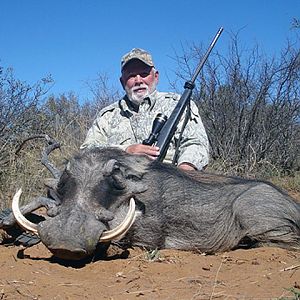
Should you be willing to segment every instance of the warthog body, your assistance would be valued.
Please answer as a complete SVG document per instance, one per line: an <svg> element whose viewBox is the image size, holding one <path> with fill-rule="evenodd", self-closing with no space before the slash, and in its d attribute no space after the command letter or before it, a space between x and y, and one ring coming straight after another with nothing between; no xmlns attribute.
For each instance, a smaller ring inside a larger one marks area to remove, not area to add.
<svg viewBox="0 0 300 300"><path fill-rule="evenodd" d="M45 245L58 257L73 259L80 259L93 253L104 231L116 227L127 214L129 198L134 197L136 205L136 220L119 243L130 246L140 246L152 249L157 248L172 248L212 253L243 247L271 245L292 249L300 249L300 205L279 189L266 182L214 175L198 172L187 174L172 166L150 160L146 157L130 155L118 149L111 148L87 150L77 155L71 160L60 178L54 198L60 199L49 211L49 215L54 216L38 224L38 234Z"/></svg>

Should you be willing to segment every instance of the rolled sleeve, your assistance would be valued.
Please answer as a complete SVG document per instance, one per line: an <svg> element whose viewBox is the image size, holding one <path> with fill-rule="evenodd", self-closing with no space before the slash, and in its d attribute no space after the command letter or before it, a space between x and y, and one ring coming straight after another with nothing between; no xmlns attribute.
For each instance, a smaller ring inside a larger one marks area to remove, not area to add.
<svg viewBox="0 0 300 300"><path fill-rule="evenodd" d="M197 140L190 139L190 140L180 147L180 152L178 160L178 165L182 164L183 163L188 163L193 165L199 170L201 170L208 164L209 160L209 156L208 147L203 144L199 143L199 141Z"/></svg>

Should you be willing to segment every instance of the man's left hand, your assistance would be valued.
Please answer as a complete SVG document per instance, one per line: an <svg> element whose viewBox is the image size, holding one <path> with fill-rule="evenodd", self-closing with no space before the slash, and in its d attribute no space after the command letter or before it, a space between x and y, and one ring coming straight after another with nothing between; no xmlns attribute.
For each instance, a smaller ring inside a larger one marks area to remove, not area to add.
<svg viewBox="0 0 300 300"><path fill-rule="evenodd" d="M189 163L182 163L177 167L185 171L193 170L197 170L197 168L193 165Z"/></svg>

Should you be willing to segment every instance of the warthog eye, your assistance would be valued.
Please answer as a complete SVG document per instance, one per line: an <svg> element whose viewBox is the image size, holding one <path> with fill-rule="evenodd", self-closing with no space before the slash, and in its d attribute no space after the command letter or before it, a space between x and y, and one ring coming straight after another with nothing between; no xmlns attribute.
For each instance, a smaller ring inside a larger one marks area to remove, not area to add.
<svg viewBox="0 0 300 300"><path fill-rule="evenodd" d="M129 174L127 177L127 179L134 181L139 181L142 179L137 176L133 174Z"/></svg>

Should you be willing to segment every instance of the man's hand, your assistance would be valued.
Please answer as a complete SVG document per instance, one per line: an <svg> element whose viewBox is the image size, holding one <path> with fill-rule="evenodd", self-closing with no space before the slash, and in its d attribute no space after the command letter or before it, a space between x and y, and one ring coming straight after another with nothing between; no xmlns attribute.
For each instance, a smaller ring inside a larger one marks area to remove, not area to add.
<svg viewBox="0 0 300 300"><path fill-rule="evenodd" d="M160 152L159 151L159 147L146 145L140 144L134 144L129 146L124 150L127 152L127 153L140 155L146 155L150 158L154 160L155 159L159 156ZM182 163L177 167L183 170L197 170L197 168L193 165L189 163Z"/></svg>
<svg viewBox="0 0 300 300"><path fill-rule="evenodd" d="M128 146L125 150L126 152L131 154L146 155L150 158L154 160L155 159L159 156L160 152L159 151L159 147L146 145L140 144L135 144Z"/></svg>
<svg viewBox="0 0 300 300"><path fill-rule="evenodd" d="M177 167L180 168L182 170L186 171L193 170L197 170L197 168L193 165L189 163L182 163Z"/></svg>

